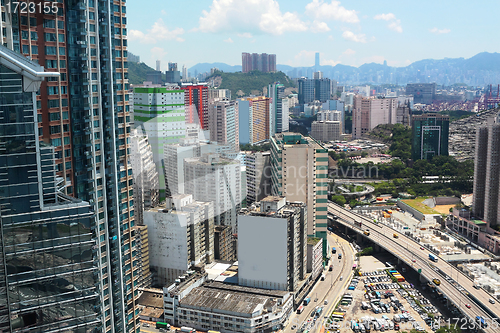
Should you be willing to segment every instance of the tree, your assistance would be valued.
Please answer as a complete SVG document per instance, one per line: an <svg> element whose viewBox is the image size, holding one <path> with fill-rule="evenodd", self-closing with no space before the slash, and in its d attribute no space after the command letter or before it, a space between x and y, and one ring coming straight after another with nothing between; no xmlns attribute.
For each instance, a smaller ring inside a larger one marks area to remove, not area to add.
<svg viewBox="0 0 500 333"><path fill-rule="evenodd" d="M341 195L333 195L331 198L332 201L338 205L343 206L345 205L346 201L345 197Z"/></svg>
<svg viewBox="0 0 500 333"><path fill-rule="evenodd" d="M349 203L350 207L353 208L358 204L358 201L354 199L352 199Z"/></svg>

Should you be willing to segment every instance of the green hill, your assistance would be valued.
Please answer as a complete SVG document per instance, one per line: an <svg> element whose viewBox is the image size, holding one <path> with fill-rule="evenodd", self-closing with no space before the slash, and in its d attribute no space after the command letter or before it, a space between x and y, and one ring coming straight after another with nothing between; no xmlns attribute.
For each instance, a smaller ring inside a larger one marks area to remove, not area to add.
<svg viewBox="0 0 500 333"><path fill-rule="evenodd" d="M155 70L144 63L142 63L128 62L129 83L132 84L141 84L146 80L146 76L148 72L154 71Z"/></svg>
<svg viewBox="0 0 500 333"><path fill-rule="evenodd" d="M205 80L208 81L212 80L217 81L221 79L222 80L219 86L220 89L227 89L231 90L231 95L233 99L239 96L237 93L241 90L244 96L252 94L252 91L258 91L262 95L262 89L272 83L279 82L283 84L285 88L294 87L294 82L282 72L269 73L265 73L258 71L250 71L252 72L244 73L240 72L234 73L216 72Z"/></svg>

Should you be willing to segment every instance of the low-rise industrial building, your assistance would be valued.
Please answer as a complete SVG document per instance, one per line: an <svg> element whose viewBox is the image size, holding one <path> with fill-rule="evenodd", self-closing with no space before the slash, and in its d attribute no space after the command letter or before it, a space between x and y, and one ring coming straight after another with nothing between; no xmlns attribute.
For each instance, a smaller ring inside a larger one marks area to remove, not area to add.
<svg viewBox="0 0 500 333"><path fill-rule="evenodd" d="M342 125L340 121L314 121L311 126L311 136L317 140L324 142L342 140Z"/></svg>

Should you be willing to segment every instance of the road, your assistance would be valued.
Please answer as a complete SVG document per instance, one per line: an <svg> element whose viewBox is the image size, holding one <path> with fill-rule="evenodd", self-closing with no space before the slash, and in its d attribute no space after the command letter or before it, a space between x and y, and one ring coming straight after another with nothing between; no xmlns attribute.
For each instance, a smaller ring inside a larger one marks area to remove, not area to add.
<svg viewBox="0 0 500 333"><path fill-rule="evenodd" d="M282 332L290 333L294 332L301 326L303 322L311 318L311 311L317 306L323 306L327 311L324 310L322 316L318 321L318 328L323 321L323 317L328 313L329 315L333 311L333 307L338 301L351 277L354 254L351 247L347 241L342 238L330 233L328 236L328 241L331 247L337 247L337 254L333 255L329 264L333 264L334 268L333 271L324 270L325 277L325 281L318 281L308 297L311 297L311 302L305 308L302 314L292 313L288 320L288 324ZM342 252L343 255L341 260L338 259L338 252ZM328 305L324 305L324 300L328 300ZM294 325L298 327L294 330L290 329ZM343 281L339 281L341 276ZM317 302L313 301L318 298ZM312 329L310 332L314 332Z"/></svg>
<svg viewBox="0 0 500 333"><path fill-rule="evenodd" d="M360 233L367 229L370 231L369 239L393 254L407 264L417 270L422 269L421 274L429 281L435 278L439 278L441 282L439 289L464 313L470 318L475 318L477 315L485 317L490 326L484 331L489 332L498 332L498 325L492 321L492 317L464 293L468 292L476 297L481 303L492 311L496 318L499 318L500 310L500 304L490 304L488 300L492 297L486 291L473 288L473 281L453 266L438 256L438 262L432 262L427 258L430 252L426 249L422 250L420 245L412 239L395 231L387 226L373 223L371 219L352 212L330 202L328 211L340 217L338 222ZM459 284L464 290L459 290L455 285L444 279L438 270L449 276ZM362 227L361 229L354 224L353 221L362 221ZM471 304L471 309L465 307L465 304ZM398 238L393 237L394 232L398 234Z"/></svg>

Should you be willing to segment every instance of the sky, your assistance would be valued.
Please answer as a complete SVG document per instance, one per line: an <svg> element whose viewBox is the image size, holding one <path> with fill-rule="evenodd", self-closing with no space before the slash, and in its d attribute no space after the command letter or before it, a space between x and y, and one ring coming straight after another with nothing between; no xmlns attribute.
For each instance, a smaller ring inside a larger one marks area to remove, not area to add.
<svg viewBox="0 0 500 333"><path fill-rule="evenodd" d="M356 66L371 62L382 63L385 59L390 66L401 67L422 59L469 58L480 52L500 52L500 44L498 34L500 30L500 1L496 0L431 0L342 0L190 0L184 1L162 0L128 0L127 8L128 50L141 57L141 61L154 68L157 59L161 61L161 70L166 71L168 62L177 62L179 69L184 65L188 68L198 63L222 62L231 65L241 65L241 52L276 54L278 64L294 66L314 66L314 53L320 52L320 65L333 65L340 64Z"/></svg>

